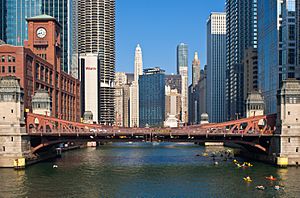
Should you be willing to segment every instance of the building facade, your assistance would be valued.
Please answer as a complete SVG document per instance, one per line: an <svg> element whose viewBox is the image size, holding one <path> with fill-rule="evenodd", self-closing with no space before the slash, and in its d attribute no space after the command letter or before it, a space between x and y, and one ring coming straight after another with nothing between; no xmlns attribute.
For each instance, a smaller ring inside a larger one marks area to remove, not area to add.
<svg viewBox="0 0 300 198"><path fill-rule="evenodd" d="M165 77L164 70L157 68L144 69L144 73L139 79L139 110L140 108L139 115L139 127L163 127L165 119Z"/></svg>
<svg viewBox="0 0 300 198"><path fill-rule="evenodd" d="M4 40L8 44L19 46L24 46L24 41L28 39L28 34L27 23L26 18L31 17L37 16L42 14L46 14L55 17L62 26L61 35L62 39L61 42L62 54L61 63L64 71L69 73L69 63L72 46L70 35L72 34L71 24L72 22L72 10L69 8L72 4L73 0L34 0L30 1L24 0L1 0L0 7L2 11L0 11L1 18L0 29L0 39Z"/></svg>
<svg viewBox="0 0 300 198"><path fill-rule="evenodd" d="M199 107L198 109L199 99L199 94L200 93L196 92L196 87L197 87L200 80L200 61L198 57L198 53L196 51L194 54L194 59L192 65L192 84L189 86L188 91L188 109L189 124L194 124L196 123Z"/></svg>
<svg viewBox="0 0 300 198"><path fill-rule="evenodd" d="M79 77L81 79L83 95L88 98L92 98L92 103L97 104L90 109L85 108L91 101L87 101L83 96L82 102L84 107L83 111L92 111L94 115L94 120L101 124L110 125L114 125L114 96L115 92L114 88L115 66L115 0L78 0L78 48L80 68ZM92 78L94 79L91 86L90 84L85 82ZM89 90L89 86L93 87L92 91Z"/></svg>
<svg viewBox="0 0 300 198"><path fill-rule="evenodd" d="M207 92L207 66L205 66L203 71L202 69L201 72L200 82L199 80L198 86L196 86L196 93L199 93L199 109L197 117L197 123L200 123L202 114L207 112L207 100L206 102L207 96L206 98Z"/></svg>
<svg viewBox="0 0 300 198"><path fill-rule="evenodd" d="M139 127L139 76L143 74L143 70L142 51L140 45L138 44L135 50L134 67L134 80L131 84L130 89L130 127Z"/></svg>
<svg viewBox="0 0 300 198"><path fill-rule="evenodd" d="M244 90L244 97L246 101L247 99L249 94L250 94L259 90L258 87L258 66L257 53L257 49L251 48L247 48L249 49L245 50L245 53L243 61L244 69L244 87L243 92Z"/></svg>
<svg viewBox="0 0 300 198"><path fill-rule="evenodd" d="M66 120L76 121L80 121L80 82L63 71L60 60L61 56L61 47L60 43L62 38L60 33L61 27L54 17L46 15L42 15L28 19L28 41L26 42L24 47L20 46L15 46L4 44L0 46L1 68L0 76L16 76L20 81L20 85L24 92L24 108L29 109L32 113L32 97L36 91L42 89L47 91L51 97L52 103L52 110L51 114L55 117Z"/></svg>
<svg viewBox="0 0 300 198"><path fill-rule="evenodd" d="M125 84L126 86L127 81L126 74L123 72L116 72L115 75L115 125L123 127L125 125L124 120L125 109L124 108L125 104L124 103L124 94L125 96L124 89Z"/></svg>
<svg viewBox="0 0 300 198"><path fill-rule="evenodd" d="M198 52L195 52L194 54L194 58L192 64L192 84L194 88L198 83L200 79L200 69L201 71L200 65L200 61L198 57Z"/></svg>
<svg viewBox="0 0 300 198"><path fill-rule="evenodd" d="M227 119L234 119L238 116L245 117L245 103L243 93L244 68L242 62L244 55L246 49L250 47L257 48L257 0L226 0L226 105Z"/></svg>
<svg viewBox="0 0 300 198"><path fill-rule="evenodd" d="M182 104L181 111L181 120L183 123L187 123L188 121L188 45L183 43L180 43L177 47L177 74L181 75L182 81L181 91L181 95L182 99L181 100Z"/></svg>
<svg viewBox="0 0 300 198"><path fill-rule="evenodd" d="M299 69L297 63L296 57L297 52L296 47L296 4L295 0L277 0L276 2L268 0L259 1L259 6L258 17L262 19L258 21L259 32L258 58L259 86L262 91L266 106L265 105L266 114L276 113L276 97L277 91L282 85L283 80L298 77L298 73Z"/></svg>
<svg viewBox="0 0 300 198"><path fill-rule="evenodd" d="M225 91L226 71L226 13L211 13L211 14L207 22L207 96L207 112L209 116L209 122L222 122L226 120L225 101Z"/></svg>

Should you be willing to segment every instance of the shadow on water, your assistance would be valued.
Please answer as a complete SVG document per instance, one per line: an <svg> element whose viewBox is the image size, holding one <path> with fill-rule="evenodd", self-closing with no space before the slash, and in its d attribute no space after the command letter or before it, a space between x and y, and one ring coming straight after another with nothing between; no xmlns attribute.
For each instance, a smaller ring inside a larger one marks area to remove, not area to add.
<svg viewBox="0 0 300 198"><path fill-rule="evenodd" d="M156 144L148 143L115 143L96 148L90 148L64 153L62 158L41 163L30 167L23 171L15 171L8 169L0 169L0 197L298 197L300 193L298 186L300 179L300 171L296 168L281 169L268 165L256 162L252 162L255 166L247 168L238 168L231 160L225 161L219 160L219 165L215 166L211 157L200 155L206 152L219 152L211 151L197 145L187 143L183 144L163 143ZM278 181L270 182L264 178L270 175L277 177ZM242 178L249 175L254 181L250 183L244 182ZM284 186L284 190L274 191L274 186L278 184ZM263 192L254 188L258 185L263 185L267 188ZM54 164L59 167L53 168ZM241 158L236 159L242 162Z"/></svg>

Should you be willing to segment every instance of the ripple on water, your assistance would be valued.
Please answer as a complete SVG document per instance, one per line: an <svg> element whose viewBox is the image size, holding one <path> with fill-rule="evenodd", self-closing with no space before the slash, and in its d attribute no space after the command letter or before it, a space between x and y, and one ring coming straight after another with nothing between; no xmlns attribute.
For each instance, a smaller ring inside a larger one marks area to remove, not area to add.
<svg viewBox="0 0 300 198"><path fill-rule="evenodd" d="M247 169L240 169L234 166L232 162L227 162L219 161L219 166L214 166L210 157L195 156L204 152L204 148L191 144L181 144L161 143L157 145L142 143L125 144L120 143L103 146L97 149L85 149L64 153L63 157L54 161L45 162L30 167L24 171L18 172L12 170L0 169L0 197L98 197L242 197L299 197L300 191L298 185L300 181L300 170L295 168L280 169L261 163L254 162L254 167ZM285 186L285 191L274 191L273 185L280 183ZM264 177L272 174L280 180L275 182L266 181ZM245 183L242 178L248 175L253 179L253 183ZM255 185L263 185L267 187L265 191L259 191L255 189ZM52 169L53 164L57 164L58 168Z"/></svg>

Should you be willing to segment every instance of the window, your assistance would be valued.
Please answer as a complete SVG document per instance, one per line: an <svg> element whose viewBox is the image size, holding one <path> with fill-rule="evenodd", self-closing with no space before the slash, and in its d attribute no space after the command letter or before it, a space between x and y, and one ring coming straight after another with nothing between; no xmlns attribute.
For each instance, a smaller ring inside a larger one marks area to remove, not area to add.
<svg viewBox="0 0 300 198"><path fill-rule="evenodd" d="M16 67L14 66L11 68L13 69L13 73L16 73Z"/></svg>
<svg viewBox="0 0 300 198"><path fill-rule="evenodd" d="M8 57L8 62L12 62L12 58L9 54Z"/></svg>
<svg viewBox="0 0 300 198"><path fill-rule="evenodd" d="M5 120L5 117L3 115L3 120Z"/></svg>
<svg viewBox="0 0 300 198"><path fill-rule="evenodd" d="M5 66L2 66L2 73L5 73Z"/></svg>
<svg viewBox="0 0 300 198"><path fill-rule="evenodd" d="M12 108L11 111L12 114L14 112Z"/></svg>
<svg viewBox="0 0 300 198"><path fill-rule="evenodd" d="M11 138L12 143L14 138L12 137L11 137Z"/></svg>
<svg viewBox="0 0 300 198"><path fill-rule="evenodd" d="M12 71L12 70L11 66L8 66L8 73L11 73Z"/></svg>
<svg viewBox="0 0 300 198"><path fill-rule="evenodd" d="M291 141L291 138L288 138L288 143L292 142Z"/></svg>
<svg viewBox="0 0 300 198"><path fill-rule="evenodd" d="M291 126L287 126L287 128L291 128Z"/></svg>
<svg viewBox="0 0 300 198"><path fill-rule="evenodd" d="M288 113L289 116L291 114L289 110Z"/></svg>
<svg viewBox="0 0 300 198"><path fill-rule="evenodd" d="M5 56L3 55L1 59L2 62L5 62Z"/></svg>
<svg viewBox="0 0 300 198"><path fill-rule="evenodd" d="M300 151L299 150L299 147L296 147L296 152Z"/></svg>
<svg viewBox="0 0 300 198"><path fill-rule="evenodd" d="M15 57L12 57L12 62L16 62Z"/></svg>
<svg viewBox="0 0 300 198"><path fill-rule="evenodd" d="M2 147L3 152L5 152L5 146Z"/></svg>

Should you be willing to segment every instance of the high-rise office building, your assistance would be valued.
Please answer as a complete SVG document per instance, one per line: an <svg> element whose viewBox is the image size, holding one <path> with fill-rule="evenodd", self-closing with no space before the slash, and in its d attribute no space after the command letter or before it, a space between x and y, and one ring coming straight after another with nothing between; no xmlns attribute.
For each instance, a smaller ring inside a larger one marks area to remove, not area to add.
<svg viewBox="0 0 300 198"><path fill-rule="evenodd" d="M258 64L257 49L252 48L248 48L245 52L243 61L244 69L244 99L247 100L249 94L250 95L252 93L257 93L258 89Z"/></svg>
<svg viewBox="0 0 300 198"><path fill-rule="evenodd" d="M242 64L242 60L246 49L251 47L253 48L257 48L257 0L226 0L226 68L226 110L228 119L233 119L237 116L245 116L245 103L243 93L243 79L244 68Z"/></svg>
<svg viewBox="0 0 300 198"><path fill-rule="evenodd" d="M180 43L177 47L177 74L180 74L182 79L181 94L182 99L181 100L182 103L181 108L181 120L183 123L187 123L188 121L188 47L186 44L182 43Z"/></svg>
<svg viewBox="0 0 300 198"><path fill-rule="evenodd" d="M62 54L61 63L65 72L69 72L69 61L70 51L72 47L70 39L71 29L71 25L72 15L70 7L71 7L74 0L30 0L32 1L24 0L0 0L0 17L1 21L0 26L0 39L4 40L7 43L12 45L21 46L24 44L24 40L28 40L28 31L26 18L37 16L42 14L46 14L55 17L62 26L61 36L62 38L61 42Z"/></svg>
<svg viewBox="0 0 300 198"><path fill-rule="evenodd" d="M115 0L78 0L78 47L80 66L79 74L82 84L82 106L84 111L92 111L94 115L94 121L95 121L101 124L112 125L114 122L114 88L115 66ZM91 104L95 104L92 107Z"/></svg>
<svg viewBox="0 0 300 198"><path fill-rule="evenodd" d="M194 88L198 83L200 79L200 61L198 57L198 53L196 51L194 54L194 59L192 63L192 84Z"/></svg>
<svg viewBox="0 0 300 198"><path fill-rule="evenodd" d="M259 1L258 10L258 16L261 20L258 21L259 32L258 37L258 56L259 88L261 89L265 103L265 114L277 113L276 104L277 99L276 94L282 85L282 81L288 78L293 78L297 77L297 70L298 70L296 58L296 4L295 0L263 0Z"/></svg>
<svg viewBox="0 0 300 198"><path fill-rule="evenodd" d="M126 86L127 82L127 78L125 73L123 72L116 72L115 75L115 125L117 126L121 126L123 127L125 125L124 120L124 114L126 113L126 109L124 109L125 103L124 99L125 93L124 86Z"/></svg>
<svg viewBox="0 0 300 198"><path fill-rule="evenodd" d="M296 42L297 51L296 49L297 55L296 59L297 61L297 76L295 77L300 78L300 35L299 37L300 33L300 0L296 0L296 36L297 34L296 39L297 44Z"/></svg>
<svg viewBox="0 0 300 198"><path fill-rule="evenodd" d="M226 120L225 103L225 85L224 83L226 79L226 13L211 13L211 14L207 22L207 96L207 112L209 116L209 122L222 122Z"/></svg>
<svg viewBox="0 0 300 198"><path fill-rule="evenodd" d="M130 126L133 127L138 127L139 125L139 76L143 74L143 70L142 51L140 45L138 44L135 50L134 69L134 80L132 83L130 87Z"/></svg>
<svg viewBox="0 0 300 198"><path fill-rule="evenodd" d="M200 80L200 61L198 57L198 53L196 52L195 51L194 58L194 59L192 63L192 84L189 86L188 91L188 101L189 99L188 106L189 124L196 124L197 122L197 117L199 109L198 107L199 101L199 94L200 93L196 92L196 88Z"/></svg>
<svg viewBox="0 0 300 198"><path fill-rule="evenodd" d="M140 98L139 105L139 127L145 127L147 126L152 127L163 127L165 119L165 77L164 70L157 68L144 69L144 73L139 79L139 100Z"/></svg>

